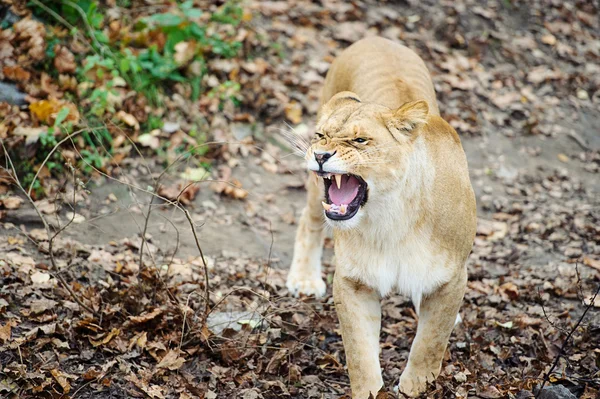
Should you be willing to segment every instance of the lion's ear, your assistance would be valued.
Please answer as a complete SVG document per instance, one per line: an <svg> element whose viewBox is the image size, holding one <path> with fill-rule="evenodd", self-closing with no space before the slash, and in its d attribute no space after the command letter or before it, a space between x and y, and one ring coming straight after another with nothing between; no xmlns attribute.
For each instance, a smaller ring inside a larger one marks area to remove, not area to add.
<svg viewBox="0 0 600 399"><path fill-rule="evenodd" d="M336 94L332 97L324 104L319 112L318 121L322 118L327 119L335 111L347 104L356 104L361 102L357 94L349 91L343 91Z"/></svg>
<svg viewBox="0 0 600 399"><path fill-rule="evenodd" d="M423 100L417 100L419 101L409 102L404 104L394 111L382 115L386 126L396 140L405 139L412 136L418 129L426 123L429 112L429 107L427 102Z"/></svg>

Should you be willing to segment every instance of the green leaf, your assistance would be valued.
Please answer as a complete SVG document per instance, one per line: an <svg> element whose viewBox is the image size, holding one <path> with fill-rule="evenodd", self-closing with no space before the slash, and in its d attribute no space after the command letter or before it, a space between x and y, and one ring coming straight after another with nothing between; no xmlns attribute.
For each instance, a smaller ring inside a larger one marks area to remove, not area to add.
<svg viewBox="0 0 600 399"><path fill-rule="evenodd" d="M64 107L58 112L54 125L55 127L60 126L61 123L66 119L70 112L68 107Z"/></svg>
<svg viewBox="0 0 600 399"><path fill-rule="evenodd" d="M175 27L179 25L184 22L183 18L177 15L168 13L161 14L157 14L146 18L146 21L153 23L162 27Z"/></svg>

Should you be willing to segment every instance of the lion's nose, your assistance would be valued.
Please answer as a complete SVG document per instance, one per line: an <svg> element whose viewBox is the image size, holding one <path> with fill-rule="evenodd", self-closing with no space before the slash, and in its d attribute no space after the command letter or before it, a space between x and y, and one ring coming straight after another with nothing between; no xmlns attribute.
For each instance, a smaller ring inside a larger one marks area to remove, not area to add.
<svg viewBox="0 0 600 399"><path fill-rule="evenodd" d="M321 166L329 159L336 154L336 151L332 152L334 153L326 152L316 152L314 153L315 159L320 166Z"/></svg>

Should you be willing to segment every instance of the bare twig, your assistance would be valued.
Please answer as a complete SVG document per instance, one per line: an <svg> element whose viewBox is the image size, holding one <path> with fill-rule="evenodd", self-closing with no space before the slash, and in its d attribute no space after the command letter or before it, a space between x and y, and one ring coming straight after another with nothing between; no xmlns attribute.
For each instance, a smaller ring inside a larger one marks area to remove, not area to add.
<svg viewBox="0 0 600 399"><path fill-rule="evenodd" d="M39 167L32 181L28 190L27 195L31 195L31 192L36 181L39 175L43 168L50 158L59 147L66 141L71 139L81 133L89 129L82 129L69 134L67 131L67 136L55 145L52 149Z"/></svg>
<svg viewBox="0 0 600 399"><path fill-rule="evenodd" d="M209 281L208 266L204 257L202 248L201 247L195 227L195 225L188 210L183 208L182 208L190 225L195 241L198 250L201 258L204 270L205 282L204 292L205 300L205 310L202 321L203 325L205 324L209 313L210 313L210 302Z"/></svg>
<svg viewBox="0 0 600 399"><path fill-rule="evenodd" d="M49 239L49 256L52 267L52 275L58 280L65 290L67 290L71 297L84 309L94 315L97 313L91 308L83 303L73 291L69 285L65 280L60 273L54 257L53 248L53 242L57 235L61 233L70 223L68 223L53 234L49 225L32 198L23 187L19 179L14 165L2 140L0 140L0 143L11 168L13 175L12 177L15 184L23 193L29 202L33 207L38 216L41 220L44 226Z"/></svg>
<svg viewBox="0 0 600 399"><path fill-rule="evenodd" d="M536 394L535 398L538 399L545 385L549 380L550 376L558 364L559 360L565 353L565 351L573 334L578 328L581 323L584 319L587 313L594 305L596 298L600 292L600 283L597 289L591 298L589 304L587 304L582 314L574 326L570 331L563 342L559 351L555 358L551 367L544 377L541 386Z"/></svg>

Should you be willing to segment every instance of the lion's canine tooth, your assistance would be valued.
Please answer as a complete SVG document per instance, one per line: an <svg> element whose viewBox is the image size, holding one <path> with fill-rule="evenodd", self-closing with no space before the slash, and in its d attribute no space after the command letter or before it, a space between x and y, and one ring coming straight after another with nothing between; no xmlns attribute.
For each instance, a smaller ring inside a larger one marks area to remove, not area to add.
<svg viewBox="0 0 600 399"><path fill-rule="evenodd" d="M347 209L347 205L345 204L341 204L340 207L340 212L342 215L346 214Z"/></svg>
<svg viewBox="0 0 600 399"><path fill-rule="evenodd" d="M333 175L335 176L336 184L338 189L342 188L341 187L341 183L342 177L340 174L338 174Z"/></svg>
<svg viewBox="0 0 600 399"><path fill-rule="evenodd" d="M331 209L331 205L328 204L324 202L322 202L322 205L325 210L325 211L329 211Z"/></svg>

